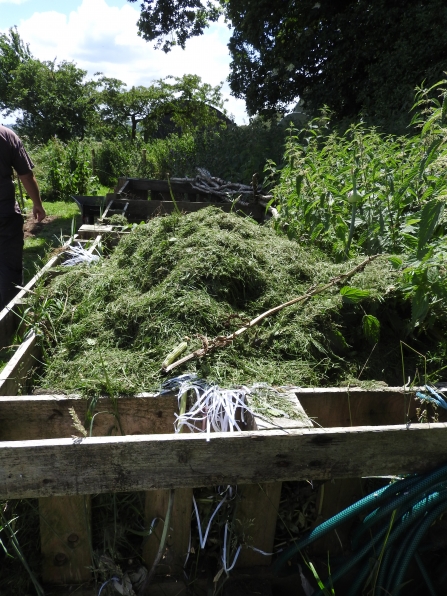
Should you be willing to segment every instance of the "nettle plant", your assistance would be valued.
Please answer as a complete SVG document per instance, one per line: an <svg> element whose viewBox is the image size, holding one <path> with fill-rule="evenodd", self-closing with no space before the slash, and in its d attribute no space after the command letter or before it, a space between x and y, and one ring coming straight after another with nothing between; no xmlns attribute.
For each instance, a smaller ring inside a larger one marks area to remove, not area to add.
<svg viewBox="0 0 447 596"><path fill-rule="evenodd" d="M413 108L416 112L410 125L419 128L419 133L398 138L384 135L374 128L368 128L361 123L353 125L342 134L330 128L330 113L326 109L302 131L290 130L286 143L284 168L278 169L272 161L267 166L269 174L276 182L272 192L279 216L275 224L278 230L297 240L314 242L338 262L362 254L390 254L393 266L402 269L402 288L406 296L412 300L411 328L429 323L440 314L443 299L447 297L445 276L447 245L444 235L447 225L444 209L447 196L447 91L443 86L447 81L441 81L429 89L418 88Z"/></svg>

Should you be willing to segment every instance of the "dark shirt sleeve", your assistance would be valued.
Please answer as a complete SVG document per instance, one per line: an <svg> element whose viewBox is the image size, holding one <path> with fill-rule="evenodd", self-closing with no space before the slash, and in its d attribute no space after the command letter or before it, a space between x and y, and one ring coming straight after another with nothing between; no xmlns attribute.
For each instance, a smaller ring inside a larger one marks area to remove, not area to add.
<svg viewBox="0 0 447 596"><path fill-rule="evenodd" d="M16 136L15 141L13 146L12 165L16 171L18 175L23 175L31 172L34 167L34 164L25 149L20 139Z"/></svg>

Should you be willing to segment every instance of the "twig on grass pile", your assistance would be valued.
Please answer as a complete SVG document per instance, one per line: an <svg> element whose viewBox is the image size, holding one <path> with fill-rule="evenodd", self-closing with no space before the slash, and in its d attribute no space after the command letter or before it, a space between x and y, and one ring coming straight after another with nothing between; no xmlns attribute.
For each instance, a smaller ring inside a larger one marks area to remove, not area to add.
<svg viewBox="0 0 447 596"><path fill-rule="evenodd" d="M318 294L322 293L331 287L345 281L363 269L367 265L380 255L373 255L368 258L345 274L341 274L333 278L323 286L317 287L313 286L304 294L265 312L255 318L232 334L227 336L218 336L208 342L206 348L200 348L167 366L162 368L163 373L168 373L177 367L193 359L200 358L204 356L208 353L218 348L222 348L232 344L233 341L249 329L257 325L266 318L277 313L287 307L305 301Z"/></svg>

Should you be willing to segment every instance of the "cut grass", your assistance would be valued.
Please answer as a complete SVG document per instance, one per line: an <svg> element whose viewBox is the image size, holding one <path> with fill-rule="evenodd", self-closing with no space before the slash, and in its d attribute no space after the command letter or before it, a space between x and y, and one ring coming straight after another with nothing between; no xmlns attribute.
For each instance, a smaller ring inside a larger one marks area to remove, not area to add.
<svg viewBox="0 0 447 596"><path fill-rule="evenodd" d="M229 334L248 319L304 293L311 286L325 283L333 276L351 269L361 260L335 265L319 250L277 236L268 226L259 226L251 220L210 208L192 214L157 218L135 228L118 246L112 255L97 266L81 266L62 273L32 299L36 322L44 339L47 365L41 383L45 388L89 395L106 394L128 394L158 388L163 378L160 371L163 360L174 347L187 338L189 351L202 346L202 338ZM364 367L372 348L362 332L362 320L366 310L380 316L383 296L388 297L384 305L396 299L395 284L397 274L385 258L379 258L351 280L349 284L369 292L359 303L348 304L335 287L303 304L289 307L242 336L231 345L190 363L178 372L193 372L224 387L263 382L273 385L327 386L355 378ZM384 323L379 346L372 354L361 378L392 382L401 379L399 337ZM384 371L382 355L384 351L390 352Z"/></svg>

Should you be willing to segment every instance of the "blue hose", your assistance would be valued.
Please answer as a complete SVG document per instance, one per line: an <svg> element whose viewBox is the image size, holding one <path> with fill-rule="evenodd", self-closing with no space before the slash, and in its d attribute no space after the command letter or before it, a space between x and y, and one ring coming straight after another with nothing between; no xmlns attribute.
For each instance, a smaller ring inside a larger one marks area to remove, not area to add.
<svg viewBox="0 0 447 596"><path fill-rule="evenodd" d="M370 558L377 559L379 555L373 552L383 553L375 589L375 595L382 594L386 583L390 593L395 594L391 589L400 591L400 586L411 559L417 554L416 549L427 528L428 519L432 523L441 512L447 509L447 465L421 477L413 475L376 491L347 508L305 535L281 555L274 565L274 569L277 573L286 562L302 549L353 517L373 507L373 512L366 516L361 526L357 529L352 544L356 548L360 538L364 533L395 511L393 526L389 531L389 522L374 530L372 538L355 552L349 560L335 571L324 583L326 589L341 578L358 563L364 559L368 559L358 571L354 582L350 587L349 596L357 596L371 571ZM434 589L420 559L417 565L422 564L421 574L427 585L429 593L433 594ZM324 593L324 588L314 592L313 596L318 596ZM405 532L407 537L397 545L398 541Z"/></svg>

